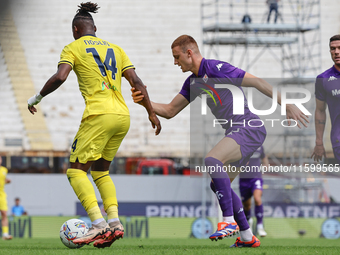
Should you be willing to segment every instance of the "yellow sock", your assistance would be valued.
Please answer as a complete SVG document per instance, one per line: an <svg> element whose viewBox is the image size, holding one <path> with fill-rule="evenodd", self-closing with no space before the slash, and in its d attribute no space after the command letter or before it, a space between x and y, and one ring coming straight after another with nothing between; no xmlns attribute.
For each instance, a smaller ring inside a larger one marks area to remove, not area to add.
<svg viewBox="0 0 340 255"><path fill-rule="evenodd" d="M67 176L70 183L73 189L84 208L88 214L88 215L92 222L103 217L97 202L94 189L90 181L87 176L86 172L82 170L76 169L68 169L67 172Z"/></svg>
<svg viewBox="0 0 340 255"><path fill-rule="evenodd" d="M115 186L112 180L109 175L109 171L91 171L91 174L96 185L101 195L106 213L107 213L108 219L118 218L118 204L116 196L116 191Z"/></svg>
<svg viewBox="0 0 340 255"><path fill-rule="evenodd" d="M8 234L9 232L9 227L7 226L2 226L2 233L4 234Z"/></svg>
<svg viewBox="0 0 340 255"><path fill-rule="evenodd" d="M112 206L108 208L106 212L108 216L108 222L111 219L118 219L118 207L116 206Z"/></svg>

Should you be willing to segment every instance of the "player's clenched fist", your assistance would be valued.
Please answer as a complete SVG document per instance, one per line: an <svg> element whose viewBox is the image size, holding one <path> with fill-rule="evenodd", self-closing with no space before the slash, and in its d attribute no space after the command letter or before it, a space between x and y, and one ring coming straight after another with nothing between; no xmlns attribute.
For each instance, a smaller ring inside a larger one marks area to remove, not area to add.
<svg viewBox="0 0 340 255"><path fill-rule="evenodd" d="M36 112L37 112L36 108L33 106L36 105L40 102L43 97L44 96L39 95L41 94L37 94L28 99L28 109L33 115L35 111Z"/></svg>

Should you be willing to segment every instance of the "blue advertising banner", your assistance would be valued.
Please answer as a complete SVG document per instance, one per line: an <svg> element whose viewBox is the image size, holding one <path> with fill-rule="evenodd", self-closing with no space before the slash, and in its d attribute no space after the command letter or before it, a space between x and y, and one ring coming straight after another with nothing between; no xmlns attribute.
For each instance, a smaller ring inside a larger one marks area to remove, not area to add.
<svg viewBox="0 0 340 255"><path fill-rule="evenodd" d="M203 208L201 203L195 202L191 203L185 202L182 203L178 202L165 203L159 202L158 203L146 202L127 203L121 202L119 205L119 215L124 216L134 216L157 217L192 217L197 218L202 216ZM340 204L336 204L316 203L312 204L306 203L295 204L291 203L266 203L264 206L264 217L281 218L329 218L340 217ZM215 217L217 208L212 207L210 203L205 207L205 213L207 217ZM79 201L76 206L76 214L82 216L87 216L86 212ZM99 204L104 215L105 213L101 202Z"/></svg>
<svg viewBox="0 0 340 255"><path fill-rule="evenodd" d="M190 203L186 202L175 202L165 203L160 202L156 203L150 202L145 202L141 203L139 202L133 203L129 203L119 202L119 215L124 216L135 216L158 217L187 217L196 218L202 216L203 208L201 203L195 202ZM212 207L209 202L205 208L205 213L207 217L215 216L216 209ZM82 216L87 216L87 214L80 202L77 202L76 207L76 214ZM99 204L103 214L105 215L102 204L100 201Z"/></svg>
<svg viewBox="0 0 340 255"><path fill-rule="evenodd" d="M268 203L264 205L264 217L283 218L300 218L298 217L307 218L329 218L340 217L340 204L331 203L312 203L314 204L306 203L301 203L297 204L289 203Z"/></svg>

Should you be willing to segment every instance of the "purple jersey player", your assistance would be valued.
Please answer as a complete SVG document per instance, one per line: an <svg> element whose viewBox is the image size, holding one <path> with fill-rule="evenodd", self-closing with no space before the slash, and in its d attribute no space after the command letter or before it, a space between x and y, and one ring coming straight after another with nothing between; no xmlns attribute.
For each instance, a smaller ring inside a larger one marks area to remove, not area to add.
<svg viewBox="0 0 340 255"><path fill-rule="evenodd" d="M246 164L254 151L263 143L266 136L266 131L264 126L260 127L253 127L242 124L252 120L255 124L255 120L259 120L259 117L251 112L248 107L246 97L245 99L241 85L246 72L227 63L217 60L208 60L203 57L198 71L198 75L194 74L194 73L187 78L180 92L181 95L189 102L193 101L198 96L202 95L202 88L210 89L216 98L216 100L220 100L221 104L215 104L212 99L207 100L207 104L211 110L216 119L229 121L225 124L221 124L225 131L226 137L233 139L239 146L243 157L238 160L229 161L228 163L233 162L233 165L240 166ZM243 115L233 115L233 96L230 90L222 88L215 88L215 84L231 84L236 86L241 91L245 101ZM211 156L210 152L207 157Z"/></svg>
<svg viewBox="0 0 340 255"><path fill-rule="evenodd" d="M268 159L265 154L263 146L261 146L254 152L250 159L248 164L245 169L246 171L240 173L239 178L239 187L245 215L251 228L253 222L251 216L251 199L254 195L255 205L255 215L257 219L257 230L258 234L262 237L266 236L267 234L264 229L263 224L263 208L262 199L263 181L262 176L261 165L268 167Z"/></svg>
<svg viewBox="0 0 340 255"><path fill-rule="evenodd" d="M191 71L192 75L186 80L179 94L168 104L156 103L152 102L153 108L157 115L164 117L168 119L174 117L183 109L197 96L201 93L200 88L207 86L211 91L215 91L214 96L220 95L220 108L214 108L215 105L207 100L208 105L215 116L234 121L241 120L257 119L258 117L250 112L245 103L244 110L245 114L242 116L234 116L232 109L233 98L227 89L222 90L215 87L214 82L218 81L235 85L237 89L243 92L241 86L246 87L254 87L267 96L272 97L272 87L265 81L256 77L225 62L205 59L201 55L196 42L191 36L186 35L182 35L175 40L171 46L174 59L174 64L179 66L183 72ZM231 188L231 180L226 172L221 171L210 173L212 179L211 188L216 193L223 215L223 222L218 223L218 228L216 232L210 236L210 240L217 240L225 237L232 236L240 230L240 236L232 247L258 247L260 244L259 240L254 236L249 226L244 213L241 200ZM235 162L239 165L246 163L257 148L261 146L266 136L266 132L264 128L239 127L224 125L226 132L226 136L206 155L205 164L207 168L222 169L224 164L229 164ZM307 117L294 105L287 105L287 119L294 119L299 121L306 126ZM140 96L138 91L132 90L134 101L143 104L143 96ZM278 102L281 103L281 97L278 93ZM205 82L202 86L201 79Z"/></svg>
<svg viewBox="0 0 340 255"><path fill-rule="evenodd" d="M333 149L333 152L338 164L340 164L340 35L336 35L330 38L330 49L331 57L334 63L332 67L321 74L317 76L315 87L316 106L315 115L316 143L312 156L317 161L322 160L322 157L325 156L325 149L323 143L323 137L326 120L326 106L328 106L332 126L331 131L331 141Z"/></svg>

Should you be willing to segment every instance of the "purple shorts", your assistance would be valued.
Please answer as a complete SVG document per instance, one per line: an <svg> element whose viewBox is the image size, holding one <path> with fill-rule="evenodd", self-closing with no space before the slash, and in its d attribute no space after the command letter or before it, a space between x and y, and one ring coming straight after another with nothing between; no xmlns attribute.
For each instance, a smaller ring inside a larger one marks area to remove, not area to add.
<svg viewBox="0 0 340 255"><path fill-rule="evenodd" d="M340 146L338 147L333 147L333 150L334 156L336 159L338 164L340 164Z"/></svg>
<svg viewBox="0 0 340 255"><path fill-rule="evenodd" d="M228 129L225 133L225 137L229 137L236 141L236 143L240 145L240 149L241 151L242 157L239 161L233 162L230 164L237 167L244 166L247 164L250 158L253 154L263 143L266 137L266 131L264 126L261 127L233 127Z"/></svg>
<svg viewBox="0 0 340 255"><path fill-rule="evenodd" d="M239 181L239 185L240 193L242 201L243 202L247 201L247 200L253 196L253 193L255 189L263 190L263 179L261 178L255 178L251 179L247 178L240 178Z"/></svg>

